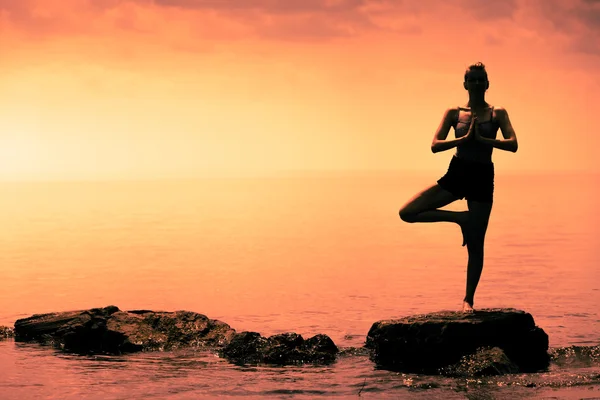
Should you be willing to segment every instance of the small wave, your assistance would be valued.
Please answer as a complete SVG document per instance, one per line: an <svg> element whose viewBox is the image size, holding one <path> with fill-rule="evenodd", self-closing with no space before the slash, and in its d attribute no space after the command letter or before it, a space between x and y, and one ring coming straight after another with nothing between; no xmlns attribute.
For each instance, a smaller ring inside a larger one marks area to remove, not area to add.
<svg viewBox="0 0 600 400"><path fill-rule="evenodd" d="M552 363L560 367L567 367L574 368L578 367L582 368L596 366L600 365L600 345L594 346L572 346L550 349L550 355Z"/></svg>
<svg viewBox="0 0 600 400"><path fill-rule="evenodd" d="M316 390L286 389L274 389L276 390L265 391L261 394L268 395L326 395L331 393L321 390Z"/></svg>
<svg viewBox="0 0 600 400"><path fill-rule="evenodd" d="M339 351L338 356L344 357L359 356L367 356L369 355L369 351L367 348L363 347L339 347Z"/></svg>

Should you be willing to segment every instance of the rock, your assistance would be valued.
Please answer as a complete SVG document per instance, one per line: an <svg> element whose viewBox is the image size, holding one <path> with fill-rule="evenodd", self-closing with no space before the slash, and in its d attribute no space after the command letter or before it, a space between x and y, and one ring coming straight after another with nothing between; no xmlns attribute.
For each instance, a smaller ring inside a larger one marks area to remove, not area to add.
<svg viewBox="0 0 600 400"><path fill-rule="evenodd" d="M533 317L524 311L512 309L484 309L469 313L447 311L411 316L396 320L386 320L373 323L364 345L371 350L371 357L378 367L398 371L431 374L435 374L460 362L463 357L473 355L481 348L499 348L518 369L518 372L534 372L545 370L549 365L548 344L548 336L542 329L536 326ZM514 369L506 364L509 372ZM498 371L506 371L502 367Z"/></svg>
<svg viewBox="0 0 600 400"><path fill-rule="evenodd" d="M466 377L478 377L519 373L519 367L508 358L502 349L495 347L493 348L479 348L476 353L464 356L458 363L439 371L444 375Z"/></svg>
<svg viewBox="0 0 600 400"><path fill-rule="evenodd" d="M118 354L131 352L157 350L171 350L183 347L222 346L232 338L236 331L223 322L210 319L204 315L186 311L166 312L157 312L145 310L123 311L114 306L86 310L34 315L28 318L15 321L15 341L36 341L53 345L70 352L81 353L97 353Z"/></svg>
<svg viewBox="0 0 600 400"><path fill-rule="evenodd" d="M275 335L266 338L255 332L242 332L234 335L231 341L221 351L221 355L232 362L242 365L247 364L276 364L280 365L309 363L316 364L326 364L334 361L338 352L338 348L328 336L320 334L304 340L302 336L295 333L287 333Z"/></svg>
<svg viewBox="0 0 600 400"><path fill-rule="evenodd" d="M288 333L276 335L266 338L255 332L236 333L229 325L217 320L212 320L201 314L186 311L168 312L158 312L146 310L122 311L113 305L103 308L36 315L15 321L15 341L34 341L53 345L66 351L82 354L96 353L117 354L141 351L170 350L186 347L208 347L221 349L220 353L229 360L238 364L257 363L281 365L311 363L328 363L335 360L338 349L331 339L325 335L316 335L306 340L296 333Z"/></svg>
<svg viewBox="0 0 600 400"><path fill-rule="evenodd" d="M0 340L14 337L14 331L12 328L4 326L0 326Z"/></svg>

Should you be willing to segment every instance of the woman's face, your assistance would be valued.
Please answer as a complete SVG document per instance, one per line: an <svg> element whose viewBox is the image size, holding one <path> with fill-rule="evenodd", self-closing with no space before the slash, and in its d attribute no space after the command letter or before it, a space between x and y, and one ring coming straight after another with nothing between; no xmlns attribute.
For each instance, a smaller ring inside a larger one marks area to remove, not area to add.
<svg viewBox="0 0 600 400"><path fill-rule="evenodd" d="M469 72L465 80L464 85L465 89L472 93L481 93L486 91L489 85L486 72L484 71L474 70Z"/></svg>

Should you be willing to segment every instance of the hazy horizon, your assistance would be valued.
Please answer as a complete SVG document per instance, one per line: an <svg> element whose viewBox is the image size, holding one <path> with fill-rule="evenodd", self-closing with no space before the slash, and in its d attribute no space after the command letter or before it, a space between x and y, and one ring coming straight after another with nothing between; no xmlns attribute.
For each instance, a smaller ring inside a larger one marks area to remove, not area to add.
<svg viewBox="0 0 600 400"><path fill-rule="evenodd" d="M39 177L21 177L10 179L0 179L0 184L21 183L43 183L62 182L66 183L121 182L166 181L185 181L231 179L258 179L311 178L377 176L395 176L401 179L403 176L420 177L435 179L440 177L446 172L445 168L435 169L410 170L406 169L312 169L279 170L242 172L238 171L210 171L203 173L184 175L168 175L152 174L136 176L119 175L113 176L99 176L87 177L83 176ZM600 178L600 171L580 170L539 170L532 169L519 171L512 170L496 171L496 175L501 175L507 177L560 175L596 176ZM431 182L423 180L424 186Z"/></svg>

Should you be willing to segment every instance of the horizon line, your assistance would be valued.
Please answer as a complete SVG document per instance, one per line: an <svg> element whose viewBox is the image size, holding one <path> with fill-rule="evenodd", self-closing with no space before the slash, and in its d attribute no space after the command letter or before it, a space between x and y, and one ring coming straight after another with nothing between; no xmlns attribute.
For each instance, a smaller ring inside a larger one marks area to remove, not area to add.
<svg viewBox="0 0 600 400"><path fill-rule="evenodd" d="M249 171L243 172L235 171L215 170L213 174L206 173L156 176L146 175L117 177L119 176L75 177L49 177L45 178L37 177L7 178L0 178L0 183L35 183L102 182L131 182L154 181L182 181L216 179L229 179L290 178L315 177L330 175L338 176L343 175L363 175L384 174L389 175L408 174L413 175L444 174L439 168L414 170L410 169L339 169L293 169L262 171ZM508 176L553 174L566 175L593 175L600 174L600 170L585 170L581 169L559 170L550 170L532 169L516 170L503 170L500 175Z"/></svg>

